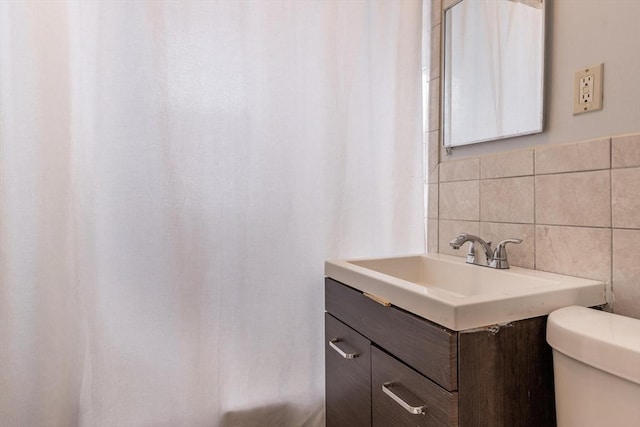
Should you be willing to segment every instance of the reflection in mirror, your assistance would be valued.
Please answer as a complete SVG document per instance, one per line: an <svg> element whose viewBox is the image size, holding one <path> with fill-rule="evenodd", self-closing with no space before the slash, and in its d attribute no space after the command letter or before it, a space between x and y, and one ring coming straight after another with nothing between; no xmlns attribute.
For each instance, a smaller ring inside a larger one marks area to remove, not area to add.
<svg viewBox="0 0 640 427"><path fill-rule="evenodd" d="M542 132L544 55L544 0L462 0L445 11L443 83L443 144L450 147Z"/></svg>

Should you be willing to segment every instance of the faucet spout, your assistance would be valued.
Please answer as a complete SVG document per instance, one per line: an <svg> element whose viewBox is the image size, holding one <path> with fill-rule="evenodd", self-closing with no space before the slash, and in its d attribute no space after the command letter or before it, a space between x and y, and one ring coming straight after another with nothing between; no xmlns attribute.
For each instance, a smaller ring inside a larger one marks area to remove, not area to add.
<svg viewBox="0 0 640 427"><path fill-rule="evenodd" d="M473 247L476 242L483 249L488 263L493 259L493 251L491 248L491 242L486 242L479 237L471 234L465 233L461 233L449 242L449 243L452 248L458 250L465 242L471 242L471 246L470 248L469 255L476 255Z"/></svg>
<svg viewBox="0 0 640 427"><path fill-rule="evenodd" d="M449 242L450 246L454 249L458 250L464 243L468 241L466 238L467 234L465 233L461 233Z"/></svg>

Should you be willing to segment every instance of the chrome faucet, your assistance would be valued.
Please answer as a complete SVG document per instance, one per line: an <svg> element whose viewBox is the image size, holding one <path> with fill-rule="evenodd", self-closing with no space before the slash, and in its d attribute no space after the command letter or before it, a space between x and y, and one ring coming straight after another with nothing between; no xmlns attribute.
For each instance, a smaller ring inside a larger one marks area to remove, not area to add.
<svg viewBox="0 0 640 427"><path fill-rule="evenodd" d="M466 261L468 263L498 269L508 269L509 265L507 256L506 247L507 243L513 243L518 244L522 242L522 239L518 239L512 238L501 241L493 251L491 247L491 242L486 242L482 239L476 236L466 233L461 233L448 243L452 248L458 250L465 242L470 242L469 250L467 254ZM480 246L484 253L486 259L482 260L477 258L475 248L476 244Z"/></svg>
<svg viewBox="0 0 640 427"><path fill-rule="evenodd" d="M493 251L491 248L491 242L486 242L477 236L466 233L461 233L452 240L449 243L452 248L457 250L460 249L463 244L467 242L471 242L467 256L466 262L471 264L482 265L476 257L475 243L479 244L483 250L488 264L493 257Z"/></svg>

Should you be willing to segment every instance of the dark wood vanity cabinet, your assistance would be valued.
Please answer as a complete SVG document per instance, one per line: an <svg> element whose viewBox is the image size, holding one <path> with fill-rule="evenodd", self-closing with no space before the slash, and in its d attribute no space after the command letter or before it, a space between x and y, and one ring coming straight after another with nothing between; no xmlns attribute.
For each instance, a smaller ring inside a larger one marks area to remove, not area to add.
<svg viewBox="0 0 640 427"><path fill-rule="evenodd" d="M393 306L385 306L369 298L359 291L326 277L325 285L326 423L328 427L362 426L391 427L401 426L468 427L538 427L556 426L551 351L545 340L546 316L511 323L504 326L455 332Z"/></svg>

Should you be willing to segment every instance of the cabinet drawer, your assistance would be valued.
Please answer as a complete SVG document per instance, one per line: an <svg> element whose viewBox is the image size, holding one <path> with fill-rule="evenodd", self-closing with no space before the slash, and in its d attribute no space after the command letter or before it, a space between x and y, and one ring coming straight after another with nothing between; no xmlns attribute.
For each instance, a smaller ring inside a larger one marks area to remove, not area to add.
<svg viewBox="0 0 640 427"><path fill-rule="evenodd" d="M371 374L370 341L328 314L325 314L325 356L326 378L326 427L342 427L347 426L358 427L371 426Z"/></svg>
<svg viewBox="0 0 640 427"><path fill-rule="evenodd" d="M457 390L457 333L395 307L386 307L366 297L359 291L344 285L330 278L325 278L325 307L328 312L353 328L372 341L436 383L450 391Z"/></svg>
<svg viewBox="0 0 640 427"><path fill-rule="evenodd" d="M382 351L375 347L371 347L372 369L372 400L373 410L372 419L374 427L410 426L427 426L440 427L457 426L458 418L458 405L457 392L449 392Z"/></svg>

